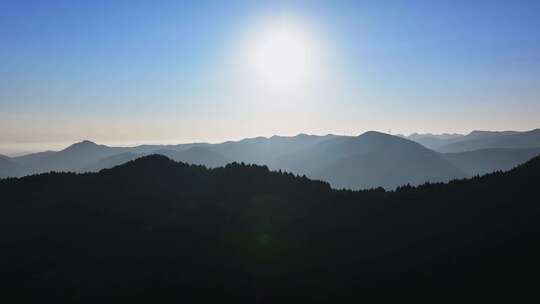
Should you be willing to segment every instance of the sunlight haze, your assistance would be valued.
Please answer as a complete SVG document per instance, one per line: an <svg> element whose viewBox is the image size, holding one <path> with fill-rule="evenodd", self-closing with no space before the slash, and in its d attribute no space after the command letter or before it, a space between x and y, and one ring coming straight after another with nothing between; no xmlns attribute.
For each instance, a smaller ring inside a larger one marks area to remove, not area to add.
<svg viewBox="0 0 540 304"><path fill-rule="evenodd" d="M92 5L77 1L37 2L31 8L22 0L3 8L0 33L1 40L0 61L3 77L0 83L0 153L15 153L56 148L59 144L88 139L103 143L200 142L217 142L258 136L293 135L300 133L357 135L369 130L397 133L429 132L434 133L454 132L467 133L473 130L528 130L538 127L540 120L540 42L539 22L534 13L538 8L534 1L509 6L493 2L487 7L479 2L443 1L436 4L424 1L400 2L359 1L355 3L307 1L286 1L277 3L232 1L211 3L159 2L119 2L99 1Z"/></svg>

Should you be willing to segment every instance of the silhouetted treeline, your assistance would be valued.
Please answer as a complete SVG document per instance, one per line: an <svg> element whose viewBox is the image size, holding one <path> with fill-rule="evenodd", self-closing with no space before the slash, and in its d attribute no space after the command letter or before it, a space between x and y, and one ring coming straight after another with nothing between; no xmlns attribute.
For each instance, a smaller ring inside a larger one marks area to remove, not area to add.
<svg viewBox="0 0 540 304"><path fill-rule="evenodd" d="M404 186L391 193L380 188L366 191L340 191L331 189L327 183L280 172L270 172L267 167L234 163L215 169L174 162L163 156L151 155L95 174L51 173L0 181L1 288L3 297L16 294L19 300L74 302L114 302L125 296L133 297L133 301L194 300L212 299L254 303L271 303L293 296L308 300L334 300L347 296L362 297L366 288L504 288L535 286L540 274L538 234L540 230L540 187L540 157L510 171L442 184L427 184L417 187Z"/></svg>

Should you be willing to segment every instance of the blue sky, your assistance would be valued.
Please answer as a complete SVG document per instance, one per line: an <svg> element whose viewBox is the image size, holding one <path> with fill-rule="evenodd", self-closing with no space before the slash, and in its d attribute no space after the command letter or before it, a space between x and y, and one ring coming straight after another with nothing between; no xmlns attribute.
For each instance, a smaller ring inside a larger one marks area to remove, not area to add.
<svg viewBox="0 0 540 304"><path fill-rule="evenodd" d="M391 131L395 133L426 132L468 132L475 129L503 130L510 129L524 130L540 127L540 1L274 1L94 1L73 1L0 1L0 154L55 147L83 139L113 144L161 142L216 141L263 135L309 133L358 134L368 130ZM284 20L292 27L299 25L313 35L308 38L324 52L324 58L314 63L310 73L316 74L318 81L297 87L268 89L262 84L249 84L257 75L237 76L250 53L242 42L261 36L276 24L275 20Z"/></svg>

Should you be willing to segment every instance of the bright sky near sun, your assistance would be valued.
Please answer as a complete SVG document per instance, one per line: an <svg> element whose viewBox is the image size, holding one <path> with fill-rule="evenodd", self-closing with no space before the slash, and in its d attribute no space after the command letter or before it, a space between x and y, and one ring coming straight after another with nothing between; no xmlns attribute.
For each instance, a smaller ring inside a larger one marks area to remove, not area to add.
<svg viewBox="0 0 540 304"><path fill-rule="evenodd" d="M220 141L254 136L289 135L300 133L357 135L369 129L397 133L424 132L468 132L475 129L504 130L526 130L540 127L540 2L534 1L196 1L0 1L0 154L58 148L85 138L107 144L174 143L198 141Z"/></svg>

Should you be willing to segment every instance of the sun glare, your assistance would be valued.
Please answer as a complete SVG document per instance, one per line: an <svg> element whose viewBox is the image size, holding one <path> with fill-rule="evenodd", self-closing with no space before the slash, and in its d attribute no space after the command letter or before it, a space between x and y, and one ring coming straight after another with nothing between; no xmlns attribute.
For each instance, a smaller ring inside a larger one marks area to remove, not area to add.
<svg viewBox="0 0 540 304"><path fill-rule="evenodd" d="M305 29L297 25L291 23L279 22L281 23L268 25L261 30L254 33L254 37L250 41L247 48L247 54L246 59L250 69L250 74L264 86L278 88L296 87L308 81L313 75L316 64L317 56L317 46L314 40Z"/></svg>

